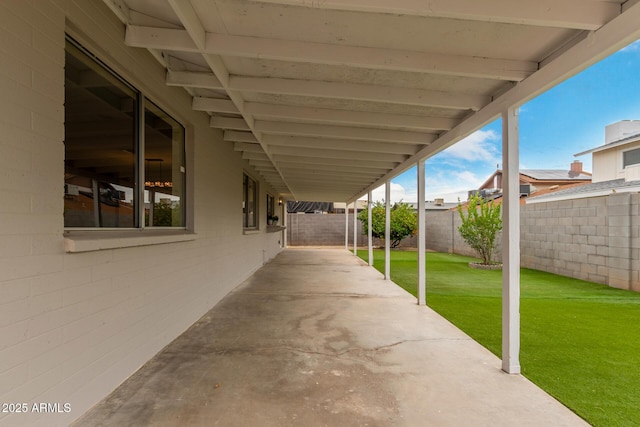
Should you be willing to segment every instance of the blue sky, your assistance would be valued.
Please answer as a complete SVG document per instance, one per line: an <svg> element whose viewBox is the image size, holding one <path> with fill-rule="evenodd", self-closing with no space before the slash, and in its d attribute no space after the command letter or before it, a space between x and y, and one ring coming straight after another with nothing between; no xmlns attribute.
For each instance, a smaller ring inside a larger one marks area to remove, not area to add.
<svg viewBox="0 0 640 427"><path fill-rule="evenodd" d="M640 119L640 39L632 44L523 105L520 109L520 169L569 169L570 162L581 160L586 171L591 171L591 155L574 157L575 154L604 144L604 126L626 119L633 120ZM448 202L457 202L459 197L466 201L467 190L476 188L494 172L497 166L501 167L501 121L497 120L444 151L426 161L426 199L443 198ZM415 167L393 179L391 187L391 201L417 201L416 171ZM375 200L384 199L384 186L372 192Z"/></svg>

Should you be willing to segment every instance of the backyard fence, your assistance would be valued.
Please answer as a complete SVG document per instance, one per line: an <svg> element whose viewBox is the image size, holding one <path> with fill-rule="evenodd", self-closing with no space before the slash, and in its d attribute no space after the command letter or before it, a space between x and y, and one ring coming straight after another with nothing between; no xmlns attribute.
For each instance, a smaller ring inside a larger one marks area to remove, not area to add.
<svg viewBox="0 0 640 427"><path fill-rule="evenodd" d="M604 196L579 199L526 204L521 206L521 265L525 267L609 285L618 288L640 291L640 194L620 193ZM345 214L310 215L289 214L287 231L289 246L345 246ZM457 229L461 222L457 210L447 211L427 211L426 216L426 249L442 252L475 256L474 252L462 239ZM367 237L362 232L362 224L358 221L357 245L367 246ZM401 246L416 248L416 240L413 236L402 241ZM349 215L349 245L353 244L353 217ZM374 238L374 245L379 246L384 243ZM501 257L499 244L496 259Z"/></svg>

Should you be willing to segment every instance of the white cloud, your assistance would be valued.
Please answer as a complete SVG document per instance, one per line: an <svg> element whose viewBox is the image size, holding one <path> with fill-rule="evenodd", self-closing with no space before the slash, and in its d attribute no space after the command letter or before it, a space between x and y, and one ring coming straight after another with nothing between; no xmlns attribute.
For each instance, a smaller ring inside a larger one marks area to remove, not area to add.
<svg viewBox="0 0 640 427"><path fill-rule="evenodd" d="M493 163L498 157L498 151L493 143L500 138L494 130L479 130L470 135L452 146L443 151L442 155L446 157L452 157L466 161L483 161Z"/></svg>
<svg viewBox="0 0 640 427"><path fill-rule="evenodd" d="M453 203L467 200L468 191L479 187L489 175L480 177L468 170L449 170L445 172L441 172L436 175L431 175L427 171L426 178L426 200L433 200L437 198L444 198L445 202L449 202ZM408 189L404 186L400 184L391 182L391 195L390 200L392 204L399 201L415 203L417 200L417 193L415 188ZM385 197L385 188L384 185L372 191L372 197L374 201L383 201ZM366 194L361 200L366 200Z"/></svg>
<svg viewBox="0 0 640 427"><path fill-rule="evenodd" d="M433 200L436 198L442 198L447 202L456 202L460 200L464 201L467 200L468 191L479 187L487 177L479 177L471 171L465 170L451 170L432 176L427 176L426 195L426 200Z"/></svg>
<svg viewBox="0 0 640 427"><path fill-rule="evenodd" d="M393 203L402 201L405 202L415 202L417 199L417 194L413 191L409 191L402 185L397 183L391 182L390 189L390 202ZM384 185L372 191L372 199L375 201L383 201L385 198L385 187ZM367 196L366 195L360 198L366 200Z"/></svg>

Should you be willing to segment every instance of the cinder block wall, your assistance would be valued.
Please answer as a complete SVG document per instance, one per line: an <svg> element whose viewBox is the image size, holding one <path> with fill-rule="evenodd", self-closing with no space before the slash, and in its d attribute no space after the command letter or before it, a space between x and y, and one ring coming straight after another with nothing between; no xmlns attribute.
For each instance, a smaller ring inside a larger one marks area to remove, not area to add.
<svg viewBox="0 0 640 427"><path fill-rule="evenodd" d="M291 246L344 246L345 242L345 214L288 214L287 223L287 243ZM358 219L357 224L357 242L358 246L367 245L367 236L362 234L362 224ZM348 237L349 245L353 245L353 213L348 215Z"/></svg>
<svg viewBox="0 0 640 427"><path fill-rule="evenodd" d="M0 2L0 200L0 401L11 403L49 403L70 404L70 413L0 413L0 426L66 426L98 402L266 261L278 253L281 233L265 233L266 215L260 215L261 232L244 235L242 229L242 172L253 170L218 132L209 126L207 114L191 111L191 97L183 90L165 86L165 71L148 52L124 47L124 26L101 1L43 0L8 0ZM64 56L66 31L185 125L187 133L191 223L195 233L190 241L65 254L63 222L64 172ZM261 180L259 212L264 213L267 184Z"/></svg>
<svg viewBox="0 0 640 427"><path fill-rule="evenodd" d="M639 212L640 194L616 193L607 196L521 205L521 266L600 283L619 288L640 291L640 238L638 230L640 223ZM427 233L427 249L475 256L474 252L463 242L457 231L460 221L457 211L445 212L428 212L426 221ZM499 244L496 259L501 257Z"/></svg>
<svg viewBox="0 0 640 427"><path fill-rule="evenodd" d="M607 196L521 205L521 266L609 285L618 288L640 291L640 194L616 193ZM289 245L344 245L344 215L289 215ZM476 257L475 252L464 242L457 230L461 223L458 211L426 212L426 249ZM359 223L358 246L367 246L367 241ZM401 246L416 247L416 237L403 239ZM501 259L501 235L499 233L495 259ZM349 220L349 241L352 245L352 220ZM384 245L380 239L374 239L374 246Z"/></svg>

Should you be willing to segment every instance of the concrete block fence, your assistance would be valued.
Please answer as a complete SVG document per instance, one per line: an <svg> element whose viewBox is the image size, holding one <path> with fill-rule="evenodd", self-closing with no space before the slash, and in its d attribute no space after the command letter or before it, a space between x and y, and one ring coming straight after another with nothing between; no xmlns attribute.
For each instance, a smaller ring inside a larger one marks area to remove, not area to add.
<svg viewBox="0 0 640 427"><path fill-rule="evenodd" d="M614 193L607 196L521 205L521 266L603 284L618 288L640 291L640 194ZM339 246L344 245L345 215L304 215L290 214L288 220L288 241L290 246L315 245ZM426 249L435 251L475 256L474 252L462 239L457 230L461 222L458 211L426 212ZM358 246L367 246L366 236L362 232L362 225L358 221ZM403 239L402 247L416 247L416 238ZM349 220L349 245L353 240L353 222L351 214ZM501 253L499 244L495 259L500 259ZM374 239L374 245L381 246L384 242Z"/></svg>

